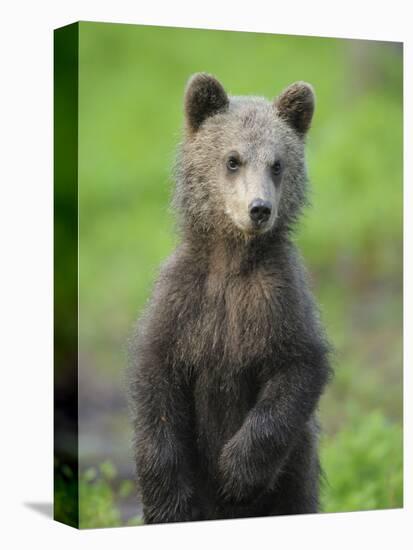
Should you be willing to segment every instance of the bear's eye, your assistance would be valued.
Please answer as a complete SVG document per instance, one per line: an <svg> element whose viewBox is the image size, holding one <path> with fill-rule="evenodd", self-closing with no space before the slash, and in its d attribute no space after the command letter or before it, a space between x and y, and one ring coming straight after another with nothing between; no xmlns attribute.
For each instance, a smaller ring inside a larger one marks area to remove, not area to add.
<svg viewBox="0 0 413 550"><path fill-rule="evenodd" d="M281 161L277 160L279 161L275 161L271 168L273 175L278 176L281 174L282 169L282 165Z"/></svg>
<svg viewBox="0 0 413 550"><path fill-rule="evenodd" d="M239 159L233 156L230 156L227 160L227 161L226 165L228 170L233 172L237 170L239 168L240 164L240 163Z"/></svg>

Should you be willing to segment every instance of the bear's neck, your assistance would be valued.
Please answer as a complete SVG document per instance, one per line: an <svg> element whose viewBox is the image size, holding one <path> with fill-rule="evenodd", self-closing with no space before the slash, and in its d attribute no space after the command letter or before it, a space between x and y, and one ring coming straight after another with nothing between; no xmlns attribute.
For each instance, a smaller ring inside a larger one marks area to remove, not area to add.
<svg viewBox="0 0 413 550"><path fill-rule="evenodd" d="M249 273L258 267L262 268L266 266L270 269L283 261L285 251L291 246L291 241L284 232L275 232L252 239L228 239L216 236L211 239L211 235L203 239L197 238L188 238L184 240L191 250L191 257L208 271L223 275Z"/></svg>

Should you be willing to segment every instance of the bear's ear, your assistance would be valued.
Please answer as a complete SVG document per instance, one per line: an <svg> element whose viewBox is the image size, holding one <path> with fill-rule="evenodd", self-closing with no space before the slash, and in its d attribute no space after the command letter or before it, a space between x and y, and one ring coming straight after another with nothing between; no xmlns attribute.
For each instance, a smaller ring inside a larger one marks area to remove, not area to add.
<svg viewBox="0 0 413 550"><path fill-rule="evenodd" d="M314 112L315 102L315 97L313 89L310 84L303 82L296 82L288 87L275 99L274 103L280 117L284 120L303 137L309 129Z"/></svg>
<svg viewBox="0 0 413 550"><path fill-rule="evenodd" d="M229 106L229 98L220 82L210 75L203 73L197 73L191 77L187 85L185 95L185 112L187 128L190 134L195 133L206 118L223 111Z"/></svg>

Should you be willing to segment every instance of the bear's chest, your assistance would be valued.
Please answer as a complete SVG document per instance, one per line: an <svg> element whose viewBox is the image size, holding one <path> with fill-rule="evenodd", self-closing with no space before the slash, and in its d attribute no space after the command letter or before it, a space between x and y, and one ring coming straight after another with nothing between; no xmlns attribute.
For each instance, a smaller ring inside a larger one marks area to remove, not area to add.
<svg viewBox="0 0 413 550"><path fill-rule="evenodd" d="M188 313L177 318L177 349L182 360L191 367L235 370L246 367L258 360L263 360L271 356L280 318L280 311L276 277L258 272L245 275L239 274L230 276L217 273L208 274L199 286L186 296L182 309Z"/></svg>

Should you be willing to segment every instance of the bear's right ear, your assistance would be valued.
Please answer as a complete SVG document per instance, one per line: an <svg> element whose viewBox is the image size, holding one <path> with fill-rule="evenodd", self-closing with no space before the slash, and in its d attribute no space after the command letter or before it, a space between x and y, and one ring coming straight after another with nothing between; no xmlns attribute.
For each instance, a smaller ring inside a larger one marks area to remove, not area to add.
<svg viewBox="0 0 413 550"><path fill-rule="evenodd" d="M189 133L192 134L197 131L206 118L223 111L228 107L229 103L228 97L223 87L218 80L206 73L197 73L191 77L187 85L185 95L185 107L186 125Z"/></svg>

